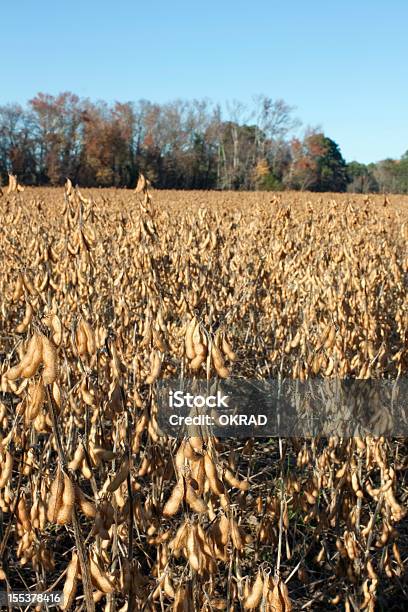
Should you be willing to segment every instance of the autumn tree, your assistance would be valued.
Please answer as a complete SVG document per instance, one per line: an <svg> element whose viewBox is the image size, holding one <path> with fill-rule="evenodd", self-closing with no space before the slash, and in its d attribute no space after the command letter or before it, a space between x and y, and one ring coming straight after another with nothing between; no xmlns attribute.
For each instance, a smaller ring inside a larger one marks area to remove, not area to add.
<svg viewBox="0 0 408 612"><path fill-rule="evenodd" d="M347 180L346 163L337 144L322 133L308 132L302 142L298 139L293 139L291 145L291 152L292 160L289 171L285 179L285 183L289 188L322 192L327 191L345 191L347 187Z"/></svg>
<svg viewBox="0 0 408 612"><path fill-rule="evenodd" d="M36 166L35 145L33 137L33 123L32 118L29 113L17 104L11 104L0 107L0 176L3 183L7 182L7 173L17 173L22 181L26 183L36 183Z"/></svg>
<svg viewBox="0 0 408 612"><path fill-rule="evenodd" d="M390 159L386 159L379 162L374 166L372 172L378 184L378 188L380 192L391 193L408 193L408 150L399 160Z"/></svg>
<svg viewBox="0 0 408 612"><path fill-rule="evenodd" d="M372 168L368 165L363 164L356 161L354 161L347 164L347 168L348 184L347 191L357 193L378 192L378 183L373 173Z"/></svg>
<svg viewBox="0 0 408 612"><path fill-rule="evenodd" d="M293 114L295 108L287 104L284 100L280 99L274 100L267 96L261 94L254 97L255 108L253 116L257 130L256 150L257 160L266 158L275 176L280 172L279 166L283 157L287 155L287 144L286 139L291 132L300 126L300 121Z"/></svg>
<svg viewBox="0 0 408 612"><path fill-rule="evenodd" d="M67 175L75 179L79 169L81 146L81 128L82 104L77 96L69 92L65 92L56 96L40 93L29 102L33 118L33 127L32 134L35 144L38 182L53 185L60 184Z"/></svg>
<svg viewBox="0 0 408 612"><path fill-rule="evenodd" d="M82 184L123 187L130 185L136 181L137 171L135 155L135 113L131 103L121 103L117 102L111 107L104 102L92 103L87 100L82 113L82 135L81 162L79 172L79 179Z"/></svg>

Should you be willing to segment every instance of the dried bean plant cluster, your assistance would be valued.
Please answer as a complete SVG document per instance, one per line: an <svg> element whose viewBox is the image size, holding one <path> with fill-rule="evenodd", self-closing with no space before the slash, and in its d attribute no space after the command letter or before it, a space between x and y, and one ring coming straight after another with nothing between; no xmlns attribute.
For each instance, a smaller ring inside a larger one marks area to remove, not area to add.
<svg viewBox="0 0 408 612"><path fill-rule="evenodd" d="M10 176L10 187L0 194L1 229L0 234L0 590L64 591L63 610L210 612L214 611L367 610L396 609L407 599L407 440L368 435L363 437L217 439L211 435L159 436L157 425L157 381L182 376L187 379L272 378L404 378L408 368L408 200L329 195L246 193L154 192L142 176L135 191L105 190L82 192L68 180L64 189L24 189ZM386 433L387 413L378 415Z"/></svg>

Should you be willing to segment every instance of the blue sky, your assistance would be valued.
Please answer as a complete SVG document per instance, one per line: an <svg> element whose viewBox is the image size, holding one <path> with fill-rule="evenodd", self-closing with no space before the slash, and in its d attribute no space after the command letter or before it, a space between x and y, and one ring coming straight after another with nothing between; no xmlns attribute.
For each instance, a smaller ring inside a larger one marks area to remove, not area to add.
<svg viewBox="0 0 408 612"><path fill-rule="evenodd" d="M177 98L208 98L221 103L234 98L249 103L254 94L263 93L274 98L282 98L296 108L296 114L305 125L320 125L328 136L337 141L346 159L367 162L390 157L400 157L408 148L408 2L404 0L344 0L337 2L326 0L270 0L166 1L140 2L136 0L19 0L15 3L3 0L1 10L2 26L0 40L1 74L0 103L15 101L24 103L40 91L54 94L67 90L94 99L129 101L143 98L161 102Z"/></svg>

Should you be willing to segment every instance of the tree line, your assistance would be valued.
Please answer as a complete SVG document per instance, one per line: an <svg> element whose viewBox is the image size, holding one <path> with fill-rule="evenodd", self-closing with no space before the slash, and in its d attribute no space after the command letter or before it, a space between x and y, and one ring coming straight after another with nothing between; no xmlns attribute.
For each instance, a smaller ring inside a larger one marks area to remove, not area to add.
<svg viewBox="0 0 408 612"><path fill-rule="evenodd" d="M67 91L56 96L39 93L24 106L17 104L0 105L0 179L4 185L8 173L17 174L22 184L60 186L68 176L74 182L86 187L101 186L134 187L139 172L147 174L156 188L201 189L246 189L374 192L408 192L408 152L399 160L390 159L367 165L356 162L346 163L337 144L319 129L306 129L301 138L293 136L301 123L294 115L294 109L281 99L275 100L264 95L255 96L251 109L238 101L227 103L224 109L208 100L176 100L162 104L142 100L124 103L91 102Z"/></svg>

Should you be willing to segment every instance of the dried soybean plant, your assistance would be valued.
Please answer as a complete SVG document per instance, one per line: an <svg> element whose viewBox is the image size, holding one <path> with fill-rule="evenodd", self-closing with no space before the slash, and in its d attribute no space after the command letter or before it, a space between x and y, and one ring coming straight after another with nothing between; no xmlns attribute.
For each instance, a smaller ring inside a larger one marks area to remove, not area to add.
<svg viewBox="0 0 408 612"><path fill-rule="evenodd" d="M303 381L316 378L403 379L408 369L407 200L392 198L386 208L378 198L247 193L153 192L147 179L141 175L136 191L104 190L82 192L68 180L63 190L19 189L14 181L0 201L3 225L0 241L0 505L2 513L0 589L63 590L65 609L210 611L323 609L370 610L400 602L406 594L407 531L406 440L389 437L390 416L384 408L374 415L379 436L361 433L350 439L340 431L313 438L219 440L208 431L168 438L159 433L157 381L182 377L193 381L279 378ZM327 406L334 418L343 407L334 404Z"/></svg>

